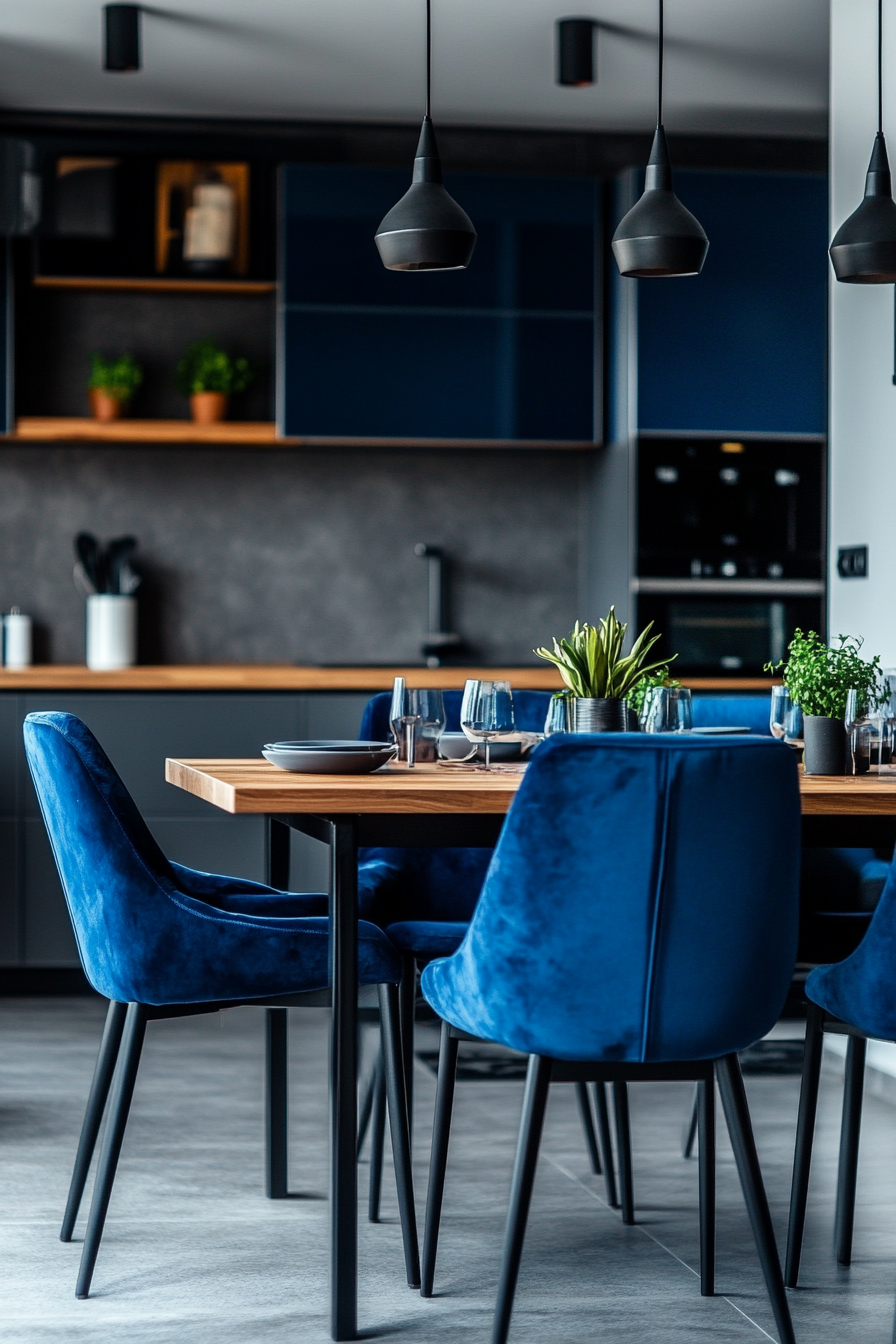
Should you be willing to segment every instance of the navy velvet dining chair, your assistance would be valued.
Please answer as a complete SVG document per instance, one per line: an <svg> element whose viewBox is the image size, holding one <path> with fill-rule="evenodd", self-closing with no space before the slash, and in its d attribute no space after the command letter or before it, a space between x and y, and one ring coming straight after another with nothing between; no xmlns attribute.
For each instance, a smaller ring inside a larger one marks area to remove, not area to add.
<svg viewBox="0 0 896 1344"><path fill-rule="evenodd" d="M863 940L851 955L835 964L816 967L807 977L805 987L808 1004L804 1058L793 1175L785 1273L786 1286L797 1287L805 1222L824 1033L846 1035L847 1045L840 1142L835 1223L835 1246L838 1263L847 1267L851 1262L865 1065L868 1040L896 1041L896 861L893 859L882 894Z"/></svg>
<svg viewBox="0 0 896 1344"><path fill-rule="evenodd" d="M329 983L329 924L322 897L283 893L246 881L195 872L166 860L101 746L83 722L67 713L28 714L24 726L25 751L67 902L84 971L93 988L111 1002L66 1212L62 1239L70 1238L114 1072L115 1078L78 1277L77 1297L87 1297L105 1223L148 1021L250 1004L280 1007L322 1002ZM382 930L362 920L359 924L359 984L378 986L388 1098L408 1282L420 1284L397 996L402 964Z"/></svg>
<svg viewBox="0 0 896 1344"><path fill-rule="evenodd" d="M443 1023L436 1119L424 1240L423 1291L431 1290L450 1118L450 1087L459 1036L494 1041L530 1055L493 1334L494 1344L507 1338L550 1081L689 1078L700 1083L701 1292L714 1291L714 1075L718 1082L741 1182L782 1344L792 1344L793 1332L737 1054L763 1036L777 1020L790 984L797 944L800 810L796 759L787 746L757 738L715 738L608 734L555 738L538 748L509 813L465 939L454 956L431 962L422 974L422 992Z"/></svg>
<svg viewBox="0 0 896 1344"><path fill-rule="evenodd" d="M362 916L383 927L405 961L400 998L409 1107L413 1098L413 1036L418 966L454 952L461 942L478 899L493 850L487 848L431 847L362 849L359 853L359 908ZM619 1208L605 1089L594 1086L591 1098L584 1082L576 1091L590 1165L596 1174L604 1173L610 1206ZM359 1150L369 1122L371 1126L368 1220L378 1221L384 1142L385 1100L382 1069L378 1063L362 1098ZM543 732L552 692L514 690L515 725L522 731ZM365 707L359 731L361 740L391 740L389 692L374 696ZM627 1123L620 1144L625 1221L634 1221L631 1206L631 1160ZM462 690L443 691L447 732L459 732ZM618 1086L617 1113L625 1113L624 1085Z"/></svg>

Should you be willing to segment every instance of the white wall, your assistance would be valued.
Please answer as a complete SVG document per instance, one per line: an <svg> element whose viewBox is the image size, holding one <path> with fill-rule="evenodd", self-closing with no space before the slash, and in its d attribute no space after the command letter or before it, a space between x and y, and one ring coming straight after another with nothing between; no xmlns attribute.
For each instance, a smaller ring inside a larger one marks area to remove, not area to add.
<svg viewBox="0 0 896 1344"><path fill-rule="evenodd" d="M830 272L830 632L864 636L866 655L880 654L885 666L896 666L896 387L893 383L894 353L894 287L838 284ZM831 0L830 208L832 234L860 202L876 127L876 0ZM896 169L896 9L884 5L884 125L892 166ZM843 580L836 573L837 547L868 544L870 578Z"/></svg>

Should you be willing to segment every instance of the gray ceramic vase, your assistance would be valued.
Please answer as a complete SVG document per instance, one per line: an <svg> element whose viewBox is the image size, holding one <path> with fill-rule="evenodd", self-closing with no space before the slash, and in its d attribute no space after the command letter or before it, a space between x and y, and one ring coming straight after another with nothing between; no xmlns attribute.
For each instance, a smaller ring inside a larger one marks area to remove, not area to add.
<svg viewBox="0 0 896 1344"><path fill-rule="evenodd" d="M627 710L623 699L574 698L572 702L573 710L573 732L580 733L615 732L624 732L628 730Z"/></svg>
<svg viewBox="0 0 896 1344"><path fill-rule="evenodd" d="M804 756L805 771L807 775L845 775L846 763L848 748L848 739L843 721L823 716L803 715Z"/></svg>

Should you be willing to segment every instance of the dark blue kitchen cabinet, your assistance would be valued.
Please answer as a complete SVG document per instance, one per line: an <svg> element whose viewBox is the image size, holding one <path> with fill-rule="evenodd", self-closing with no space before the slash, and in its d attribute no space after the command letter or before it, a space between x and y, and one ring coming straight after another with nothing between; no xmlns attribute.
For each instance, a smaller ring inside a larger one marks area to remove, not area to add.
<svg viewBox="0 0 896 1344"><path fill-rule="evenodd" d="M828 276L827 178L807 175L681 171L675 174L676 193L703 224L711 243L700 277L638 281L638 341L639 423L642 431L685 431L823 434L826 429L826 315Z"/></svg>
<svg viewBox="0 0 896 1344"><path fill-rule="evenodd" d="M281 237L281 428L286 435L358 438L595 441L599 423L598 186L593 180L450 174L445 184L474 221L479 240L467 271L407 274L386 271L373 241L380 219L409 187L409 171L289 165L283 169Z"/></svg>

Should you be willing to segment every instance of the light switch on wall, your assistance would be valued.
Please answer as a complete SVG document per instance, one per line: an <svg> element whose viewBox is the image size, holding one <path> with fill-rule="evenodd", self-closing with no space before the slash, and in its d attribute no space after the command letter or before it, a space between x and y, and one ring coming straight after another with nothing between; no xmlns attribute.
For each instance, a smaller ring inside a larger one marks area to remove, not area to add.
<svg viewBox="0 0 896 1344"><path fill-rule="evenodd" d="M868 564L868 546L856 546L838 548L837 569L838 575L842 578L867 578L869 573Z"/></svg>

